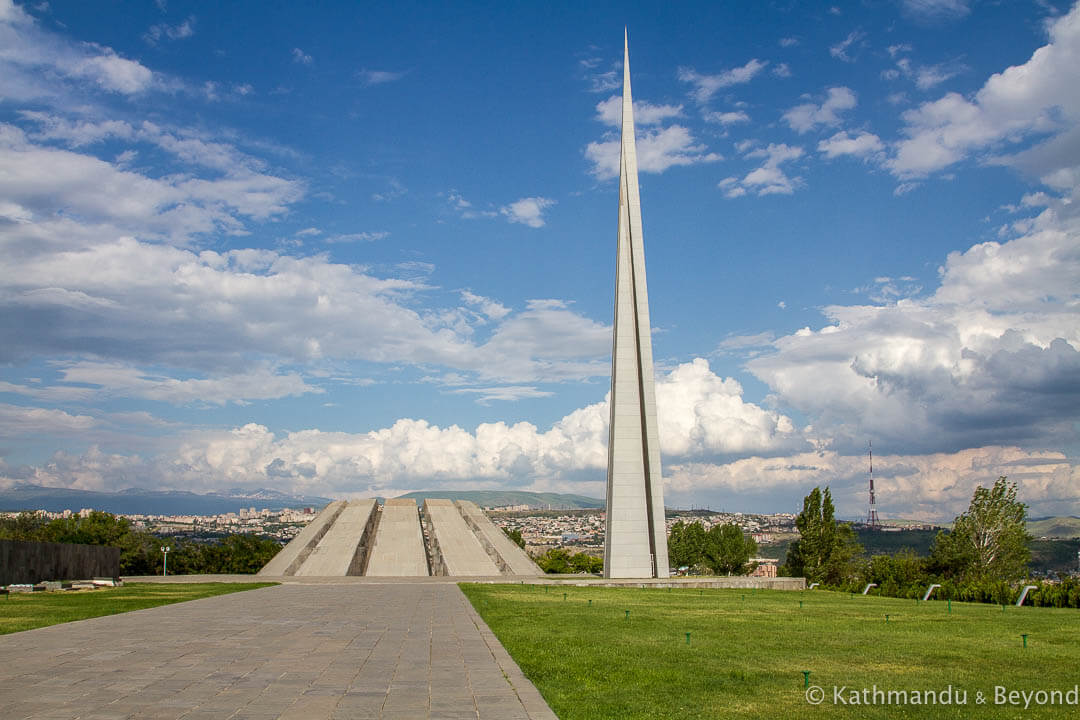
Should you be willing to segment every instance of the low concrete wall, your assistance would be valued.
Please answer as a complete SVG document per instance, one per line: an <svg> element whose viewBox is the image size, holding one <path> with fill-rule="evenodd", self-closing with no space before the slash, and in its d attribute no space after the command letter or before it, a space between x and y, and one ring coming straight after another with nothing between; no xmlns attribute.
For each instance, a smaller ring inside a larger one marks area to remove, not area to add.
<svg viewBox="0 0 1080 720"><path fill-rule="evenodd" d="M51 580L67 580L90 579L97 577L119 577L121 548L78 544L0 540L0 585L34 583Z"/></svg>

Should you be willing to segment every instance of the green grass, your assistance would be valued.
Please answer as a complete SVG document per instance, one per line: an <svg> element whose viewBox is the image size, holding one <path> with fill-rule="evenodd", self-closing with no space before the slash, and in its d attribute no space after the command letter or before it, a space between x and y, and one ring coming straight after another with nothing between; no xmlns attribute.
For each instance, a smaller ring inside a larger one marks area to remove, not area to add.
<svg viewBox="0 0 1080 720"><path fill-rule="evenodd" d="M1057 718L1076 715L1078 707L1021 707L994 704L994 689L997 684L1012 690L1071 690L1080 679L1080 611L955 603L928 602L815 591L800 592L678 589L597 588L462 584L464 593L562 720L601 718ZM950 686L969 695L967 706L864 705L842 706L833 703L833 687L873 688L941 691ZM804 670L810 670L810 684L825 688L827 697L820 706L809 705L804 694ZM978 690L988 699L984 705L975 705ZM1023 648L1022 633L1028 633L1028 648Z"/></svg>
<svg viewBox="0 0 1080 720"><path fill-rule="evenodd" d="M277 583L137 583L115 588L102 588L91 591L16 593L0 597L0 635L62 623L142 609L264 587Z"/></svg>

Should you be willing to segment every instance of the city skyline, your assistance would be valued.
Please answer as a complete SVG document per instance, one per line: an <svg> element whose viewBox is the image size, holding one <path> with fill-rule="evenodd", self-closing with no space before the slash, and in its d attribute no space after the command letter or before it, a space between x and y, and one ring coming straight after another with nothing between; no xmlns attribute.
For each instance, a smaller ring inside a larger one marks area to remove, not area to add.
<svg viewBox="0 0 1080 720"><path fill-rule="evenodd" d="M331 497L395 496L414 490L512 488L603 496L614 272L612 265L623 27L628 27L635 54L634 107L650 283L658 417L667 504L791 512L812 486L830 484L841 516L866 515L869 440L881 518L950 519L968 505L974 487L1008 474L1035 515L1080 515L1080 217L1079 6L1062 2L992 5L946 0L816 8L669 6L507 7L498 4L284 7L239 1L219 8L172 0L123 7L0 1L0 342L0 486L27 483L98 490L260 488Z"/></svg>

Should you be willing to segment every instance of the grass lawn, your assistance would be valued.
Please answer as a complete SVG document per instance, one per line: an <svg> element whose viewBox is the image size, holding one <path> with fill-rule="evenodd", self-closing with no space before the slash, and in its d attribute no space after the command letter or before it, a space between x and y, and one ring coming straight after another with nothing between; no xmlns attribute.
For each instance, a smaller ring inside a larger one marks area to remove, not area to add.
<svg viewBox="0 0 1080 720"><path fill-rule="evenodd" d="M1080 680L1080 611L957 603L915 601L827 592L611 588L461 584L462 590L561 720L596 718L1047 718L1080 717L1078 698L1061 695L1055 707L1036 696L1018 705L997 704L995 685L1011 691L1071 691ZM869 695L863 705L850 704L852 692L876 687L883 690L967 692L967 704L925 705L908 704ZM823 703L811 706L804 688L804 670L810 671L809 684L824 689ZM847 705L836 702L833 687L842 688ZM1020 634L1029 634L1026 650Z"/></svg>
<svg viewBox="0 0 1080 720"><path fill-rule="evenodd" d="M115 588L102 588L91 591L79 591L15 593L0 598L0 634L4 634L94 617L114 614L274 585L275 583L229 583L137 583Z"/></svg>

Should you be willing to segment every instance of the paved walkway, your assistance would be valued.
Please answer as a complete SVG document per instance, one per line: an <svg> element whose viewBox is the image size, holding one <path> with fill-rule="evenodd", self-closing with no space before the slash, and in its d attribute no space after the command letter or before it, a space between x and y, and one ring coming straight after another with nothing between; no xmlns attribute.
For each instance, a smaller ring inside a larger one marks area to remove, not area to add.
<svg viewBox="0 0 1080 720"><path fill-rule="evenodd" d="M556 718L532 684L527 680L454 584L429 582L341 583L326 581L283 585L0 636L0 718L100 718L218 719L423 718L519 720Z"/></svg>

